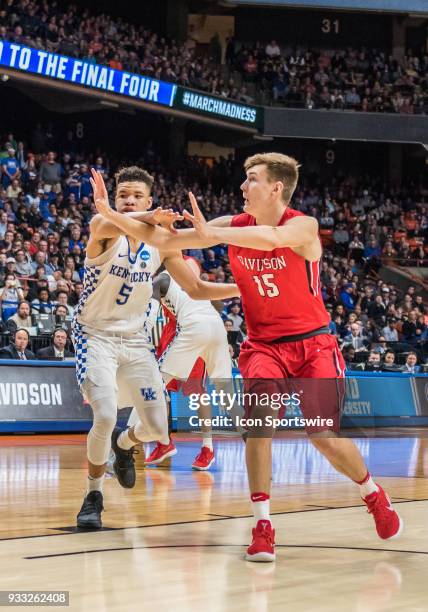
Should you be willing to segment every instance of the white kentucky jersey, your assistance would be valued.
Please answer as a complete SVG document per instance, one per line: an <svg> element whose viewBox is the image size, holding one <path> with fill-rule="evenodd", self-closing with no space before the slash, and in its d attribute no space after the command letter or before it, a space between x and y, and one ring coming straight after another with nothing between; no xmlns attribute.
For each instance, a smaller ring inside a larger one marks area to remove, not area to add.
<svg viewBox="0 0 428 612"><path fill-rule="evenodd" d="M220 318L220 316L209 300L193 300L170 276L170 284L166 294L161 300L163 305L175 316L180 327L187 326L196 320L200 321L204 317L215 317Z"/></svg>
<svg viewBox="0 0 428 612"><path fill-rule="evenodd" d="M150 333L146 328L152 305L152 277L160 265L160 258L159 251L155 248L142 243L136 253L132 253L127 237L121 236L112 247L97 257L92 259L86 258L85 264L84 288L75 312L74 325L84 330L97 330L103 332L122 332L128 334L143 331Z"/></svg>

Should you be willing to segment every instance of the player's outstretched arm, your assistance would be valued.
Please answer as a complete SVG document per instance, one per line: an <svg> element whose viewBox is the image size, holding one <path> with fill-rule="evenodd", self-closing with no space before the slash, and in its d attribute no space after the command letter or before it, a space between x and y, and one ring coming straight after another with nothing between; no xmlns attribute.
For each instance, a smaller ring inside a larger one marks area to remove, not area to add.
<svg viewBox="0 0 428 612"><path fill-rule="evenodd" d="M180 251L165 253L163 262L167 270L174 279L191 298L197 300L222 300L240 296L240 292L238 288L235 284L205 282L198 278L185 262Z"/></svg>
<svg viewBox="0 0 428 612"><path fill-rule="evenodd" d="M217 227L205 220L193 194L189 193L193 215L185 210L183 214L186 220L190 221L200 236L213 244L222 243L268 251L283 247L302 247L318 240L318 224L315 218L304 216L295 217L282 226L275 227L269 226L259 226L229 227L225 226Z"/></svg>
<svg viewBox="0 0 428 612"><path fill-rule="evenodd" d="M184 218L178 213L174 213L171 209L163 209L160 207L152 211L136 212L127 212L123 214L137 221L152 225L160 225L166 229L172 234L176 234L177 230L174 226L175 222ZM91 236L98 240L103 240L116 237L123 235L123 231L119 229L116 225L106 219L100 214L96 214L91 220L90 224Z"/></svg>
<svg viewBox="0 0 428 612"><path fill-rule="evenodd" d="M91 183L93 189L95 205L100 216L110 224L116 227L120 234L131 236L136 239L147 243L161 250L181 249L186 248L202 248L216 244L203 239L194 229L178 231L174 229L177 234L172 237L171 232L161 227L151 225L137 221L132 217L113 210L110 206L107 193L102 175L93 169L91 169L92 174ZM166 224L169 218L171 227L175 221L184 218L177 213L168 210L166 211L161 211L162 220L157 220L158 223ZM169 244L172 239L173 244Z"/></svg>

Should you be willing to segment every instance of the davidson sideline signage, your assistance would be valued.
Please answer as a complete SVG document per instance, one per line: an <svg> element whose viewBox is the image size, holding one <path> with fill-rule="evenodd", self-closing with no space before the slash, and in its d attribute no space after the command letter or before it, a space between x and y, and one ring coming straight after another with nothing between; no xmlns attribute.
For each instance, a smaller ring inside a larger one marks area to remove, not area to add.
<svg viewBox="0 0 428 612"><path fill-rule="evenodd" d="M84 404L76 382L74 364L60 365L56 363L40 365L40 362L10 362L0 361L0 422L22 421L47 420L92 420L92 413L90 407Z"/></svg>

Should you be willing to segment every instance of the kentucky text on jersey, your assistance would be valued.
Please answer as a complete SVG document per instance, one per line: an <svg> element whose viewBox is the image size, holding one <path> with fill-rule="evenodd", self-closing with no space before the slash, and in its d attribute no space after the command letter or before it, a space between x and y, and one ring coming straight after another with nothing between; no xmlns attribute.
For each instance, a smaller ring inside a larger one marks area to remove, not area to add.
<svg viewBox="0 0 428 612"><path fill-rule="evenodd" d="M148 272L130 272L127 268L116 265L112 265L108 273L125 279L129 279L129 281L133 283L144 282L148 282L152 274Z"/></svg>
<svg viewBox="0 0 428 612"><path fill-rule="evenodd" d="M280 270L285 268L287 264L286 265L285 257L281 256L280 257L264 258L255 258L243 257L238 255L238 259L245 268L249 270L261 271L266 270Z"/></svg>

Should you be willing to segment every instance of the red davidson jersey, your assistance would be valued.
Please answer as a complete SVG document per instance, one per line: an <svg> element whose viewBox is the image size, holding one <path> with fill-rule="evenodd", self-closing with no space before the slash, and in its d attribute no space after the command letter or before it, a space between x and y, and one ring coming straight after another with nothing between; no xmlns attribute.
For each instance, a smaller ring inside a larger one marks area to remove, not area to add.
<svg viewBox="0 0 428 612"><path fill-rule="evenodd" d="M282 247L269 251L229 245L229 258L234 279L241 291L243 308L248 332L249 340L271 342L280 337L307 333L329 324L330 318L325 308L321 294L319 275L319 261L310 262L298 255L289 247ZM230 226L237 227L252 226L256 225L254 217L246 213L234 216ZM283 225L291 218L304 215L300 212L287 207L279 223Z"/></svg>

